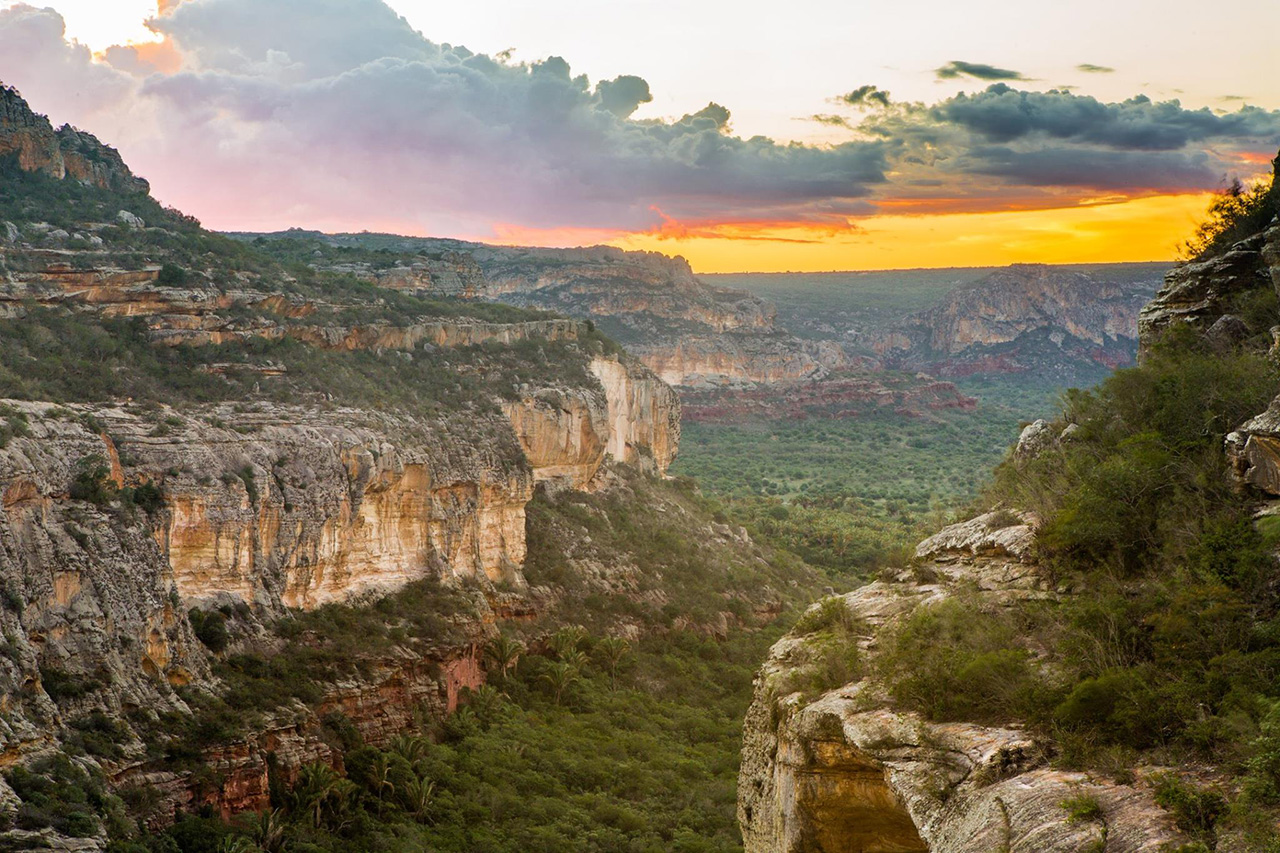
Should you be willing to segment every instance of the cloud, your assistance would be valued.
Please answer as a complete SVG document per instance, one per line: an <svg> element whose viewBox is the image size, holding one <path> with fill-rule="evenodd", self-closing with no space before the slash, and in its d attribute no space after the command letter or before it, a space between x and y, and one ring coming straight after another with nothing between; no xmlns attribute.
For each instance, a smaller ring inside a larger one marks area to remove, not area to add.
<svg viewBox="0 0 1280 853"><path fill-rule="evenodd" d="M1063 90L1025 91L999 82L976 94L961 93L933 105L897 104L893 109L868 115L856 127L861 134L893 145L891 161L901 185L945 176L947 191L954 193L989 193L994 200L1008 187L1021 187L1032 195L1052 188L1137 193L1212 190L1219 186L1224 175L1254 170L1257 153L1273 153L1280 144L1280 112L1246 106L1229 113L1187 109L1176 100L1157 102L1141 95L1115 104ZM992 187L990 177L1000 178L1001 186Z"/></svg>
<svg viewBox="0 0 1280 853"><path fill-rule="evenodd" d="M1114 73L1116 69L1111 67L1089 63L1082 63L1076 66L1077 71L1086 73L1105 74Z"/></svg>
<svg viewBox="0 0 1280 853"><path fill-rule="evenodd" d="M114 142L166 199L219 222L328 221L338 217L455 233L503 220L541 227L570 223L627 229L652 226L655 206L683 219L728 213L743 219L789 206L797 217L838 218L843 208L854 212L884 179L886 144L875 139L818 148L734 135L727 108L714 104L674 120L633 120L634 111L652 98L647 81L629 74L594 84L559 57L517 64L427 39L379 0L186 0L150 22L182 59L176 73L154 73L131 52L113 54L105 64L64 39L57 13L18 6L0 13L0 73L31 95L35 107L71 118ZM115 87L92 104L74 95L96 77ZM119 121L98 121L109 112Z"/></svg>
<svg viewBox="0 0 1280 853"><path fill-rule="evenodd" d="M1005 142L1039 136L1059 140L1070 140L1121 149L1160 151L1178 150L1191 144L1240 138L1261 139L1280 144L1280 124L1277 113L1250 106L1221 116L1207 109L1188 110L1176 100L1157 102L1141 95L1119 103L1104 103L1092 97L1059 90L1043 92L1022 91L1003 84L995 84L974 95L961 94L933 108L931 114L938 122L959 125L990 141Z"/></svg>
<svg viewBox="0 0 1280 853"><path fill-rule="evenodd" d="M890 94L873 85L864 85L852 91L839 96L837 100L851 106L860 107L877 107L888 108L891 104Z"/></svg>
<svg viewBox="0 0 1280 853"><path fill-rule="evenodd" d="M0 10L0 77L21 89L36 109L90 130L117 147L163 200L200 216L216 227L273 228L294 225L335 229L363 228L481 237L493 228L643 230L661 226L659 212L681 223L799 222L837 228L899 202L982 209L1017 203L1068 204L1101 191L1140 193L1212 189L1229 173L1255 168L1280 145L1280 113L1249 106L1223 114L1140 97L1113 104L1063 90L1027 91L1001 82L933 104L898 102L874 85L862 86L833 100L849 114L815 114L811 119L848 132L847 142L811 146L737 134L728 107L714 103L676 119L635 118L653 96L647 81L632 74L592 82L559 56L523 63L429 40L379 0L183 0L167 4L150 25L166 39L160 46L115 48L98 57L66 38L57 12L20 5ZM955 76L1020 75L1003 69L955 62Z"/></svg>
<svg viewBox="0 0 1280 853"><path fill-rule="evenodd" d="M987 64L954 60L934 70L938 79L953 79L965 76L987 81L1010 80L1024 80L1028 79L1020 72Z"/></svg>

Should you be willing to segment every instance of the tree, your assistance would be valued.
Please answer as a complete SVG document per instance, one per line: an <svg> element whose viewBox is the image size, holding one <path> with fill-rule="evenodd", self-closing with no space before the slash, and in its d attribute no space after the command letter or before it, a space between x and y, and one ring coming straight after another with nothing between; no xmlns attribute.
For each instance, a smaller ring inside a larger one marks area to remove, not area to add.
<svg viewBox="0 0 1280 853"><path fill-rule="evenodd" d="M542 673L541 678L552 690L554 703L560 705L564 692L580 678L579 670L571 664L562 661L549 664L546 670Z"/></svg>
<svg viewBox="0 0 1280 853"><path fill-rule="evenodd" d="M521 642L501 633L489 642L485 650L485 658L500 670L501 678L505 681L511 673L517 668L520 656L524 653L525 647Z"/></svg>
<svg viewBox="0 0 1280 853"><path fill-rule="evenodd" d="M609 636L600 640L596 645L596 650L599 656L603 661L610 675L611 683L611 689L616 690L616 675L617 669L630 650L630 646L627 640L621 637Z"/></svg>
<svg viewBox="0 0 1280 853"><path fill-rule="evenodd" d="M295 807L307 813L316 828L327 826L334 830L345 824L344 817L354 791L354 785L339 776L335 770L322 762L314 762L301 768L293 793Z"/></svg>
<svg viewBox="0 0 1280 853"><path fill-rule="evenodd" d="M549 644L559 659L564 660L565 655L570 652L576 651L588 635L586 629L577 625L563 627L554 633L549 640Z"/></svg>
<svg viewBox="0 0 1280 853"><path fill-rule="evenodd" d="M407 812L420 822L426 821L434 799L435 783L420 776L415 776L405 787L401 794Z"/></svg>
<svg viewBox="0 0 1280 853"><path fill-rule="evenodd" d="M395 737L391 743L391 751L403 758L412 765L425 758L430 750L431 744L427 738L417 735L402 734Z"/></svg>

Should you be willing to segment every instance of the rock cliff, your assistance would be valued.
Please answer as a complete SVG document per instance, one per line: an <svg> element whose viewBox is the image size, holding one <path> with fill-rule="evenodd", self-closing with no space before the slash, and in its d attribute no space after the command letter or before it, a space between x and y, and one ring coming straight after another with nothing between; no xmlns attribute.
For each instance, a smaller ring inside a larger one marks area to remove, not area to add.
<svg viewBox="0 0 1280 853"><path fill-rule="evenodd" d="M1142 309L1140 321L1141 348L1145 353L1170 329L1181 326L1206 335L1212 331L1214 338L1229 334L1230 322L1214 327L1225 318L1233 318L1237 323L1242 322L1236 315L1247 311L1249 301L1280 290L1280 224L1273 224L1265 230L1235 244L1227 251L1209 258L1182 263L1169 272L1155 298ZM1244 334L1260 334L1267 330L1245 329ZM1228 345L1239 341L1226 340Z"/></svg>
<svg viewBox="0 0 1280 853"><path fill-rule="evenodd" d="M997 611L1028 600L1051 600L1061 595L1033 561L1033 529L992 513L946 529L917 546L915 568L815 606L795 631L775 645L757 679L755 699L746 718L739 785L739 817L747 853L814 853L856 850L871 853L988 853L1077 853L1082 850L1156 851L1184 840L1167 813L1155 805L1150 787L1142 781L1125 786L1100 775L1054 769L1049 761L1053 747L1020 727L934 722L897 707L875 673L874 659L886 643L883 636L921 610L963 595L979 611ZM831 653L831 634L812 628L818 616L851 624L863 675L846 684L805 690ZM1073 820L1061 804L1080 795L1098 803L1101 815L1086 821Z"/></svg>
<svg viewBox="0 0 1280 853"><path fill-rule="evenodd" d="M309 262L318 269L350 273L381 286L436 295L455 295L550 311L589 320L620 342L668 384L691 387L748 386L821 378L845 363L843 350L835 344L802 341L776 327L774 306L743 291L714 287L697 277L683 258L604 247L553 249L492 246L450 240L374 235L289 231L269 235L239 234L278 253L293 256L302 248L313 252Z"/></svg>

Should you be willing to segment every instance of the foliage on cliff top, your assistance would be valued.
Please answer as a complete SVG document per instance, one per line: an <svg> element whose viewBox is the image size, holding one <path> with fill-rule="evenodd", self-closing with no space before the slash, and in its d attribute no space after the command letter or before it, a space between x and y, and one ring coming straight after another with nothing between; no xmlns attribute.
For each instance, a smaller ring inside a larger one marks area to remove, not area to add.
<svg viewBox="0 0 1280 853"><path fill-rule="evenodd" d="M1275 179L1276 172L1280 170L1280 154L1272 162L1272 173L1247 186L1237 178L1232 180L1225 189L1216 196L1210 206L1204 222L1199 225L1194 235L1183 247L1183 257L1200 260L1222 253L1235 243L1261 231L1280 213L1280 186Z"/></svg>
<svg viewBox="0 0 1280 853"><path fill-rule="evenodd" d="M408 351L326 351L296 340L252 339L246 343L168 347L150 343L146 321L140 318L110 318L52 308L32 308L21 318L0 319L0 397L58 402L152 401L180 405L263 400L281 404L344 405L404 410L422 415L469 408L496 411L497 401L516 398L522 385L553 379L580 387L597 387L587 368L593 342L557 342L532 339L509 345L487 343L479 346ZM264 366L283 367L284 376L264 376L256 370ZM210 372L209 365L220 365L219 372Z"/></svg>

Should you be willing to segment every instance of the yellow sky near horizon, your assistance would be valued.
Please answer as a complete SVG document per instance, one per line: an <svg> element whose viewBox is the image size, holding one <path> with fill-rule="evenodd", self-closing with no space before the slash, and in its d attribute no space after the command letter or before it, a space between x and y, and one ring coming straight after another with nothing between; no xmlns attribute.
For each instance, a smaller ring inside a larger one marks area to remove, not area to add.
<svg viewBox="0 0 1280 853"><path fill-rule="evenodd" d="M984 266L1018 263L1087 263L1173 260L1206 213L1212 194L1180 194L1062 208L976 213L882 214L863 220L856 228L844 231L794 224L754 227L714 225L683 237L654 232L618 233L580 231L544 232L513 228L499 229L499 241L529 245L602 243L630 250L644 250L684 256L696 272L810 272Z"/></svg>

